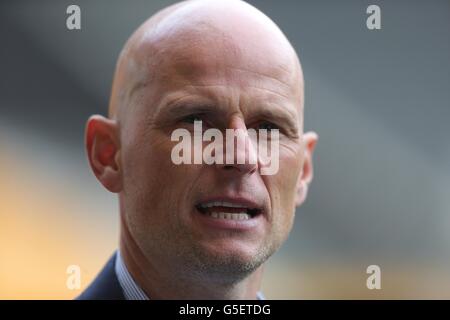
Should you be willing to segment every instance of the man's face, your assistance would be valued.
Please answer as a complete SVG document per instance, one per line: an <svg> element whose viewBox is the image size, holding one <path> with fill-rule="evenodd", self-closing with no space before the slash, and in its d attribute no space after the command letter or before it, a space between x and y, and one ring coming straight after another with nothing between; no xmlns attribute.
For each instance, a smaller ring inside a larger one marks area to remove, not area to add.
<svg viewBox="0 0 450 320"><path fill-rule="evenodd" d="M244 45L237 45L233 39L211 38L190 40L190 34L185 34L182 42L168 41L154 52L151 65L144 65L152 70L144 86L137 85L129 100L128 115L120 122L121 156L123 187L120 197L127 228L147 259L176 269L181 267L185 270L208 272L212 274L240 274L253 271L265 261L285 240L293 224L297 181L303 164L302 123L302 80L294 60L278 50L276 43L248 44L251 39L240 39ZM172 132L181 127L193 132L195 120L201 120L203 128L234 129L279 129L279 171L273 175L261 175L257 165L182 164L176 166L171 159L172 148L179 142L171 141ZM250 219L236 224L218 222L211 212L238 212L248 212ZM231 204L245 208L230 208Z"/></svg>

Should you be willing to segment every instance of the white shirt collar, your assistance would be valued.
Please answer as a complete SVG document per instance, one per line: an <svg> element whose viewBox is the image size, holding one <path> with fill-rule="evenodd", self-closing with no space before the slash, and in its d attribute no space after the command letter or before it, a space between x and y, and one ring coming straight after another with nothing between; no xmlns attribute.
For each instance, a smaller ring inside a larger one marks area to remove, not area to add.
<svg viewBox="0 0 450 320"><path fill-rule="evenodd" d="M145 293L140 287L134 280L125 265L120 253L120 250L117 250L115 265L115 271L120 285L124 294L126 300L149 300L148 296Z"/></svg>

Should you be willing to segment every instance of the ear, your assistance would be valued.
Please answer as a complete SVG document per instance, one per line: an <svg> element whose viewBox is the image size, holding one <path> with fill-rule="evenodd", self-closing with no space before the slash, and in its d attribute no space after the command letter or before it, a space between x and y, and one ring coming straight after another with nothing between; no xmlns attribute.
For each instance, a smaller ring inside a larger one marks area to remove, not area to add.
<svg viewBox="0 0 450 320"><path fill-rule="evenodd" d="M117 193L122 190L122 180L120 162L120 147L118 135L118 126L115 120L108 119L100 115L93 115L87 121L85 133L85 145L90 166L98 180L100 181L105 188L112 192Z"/></svg>
<svg viewBox="0 0 450 320"><path fill-rule="evenodd" d="M296 206L303 204L307 197L308 187L311 182L313 178L313 154L316 144L318 140L318 135L314 132L308 132L303 135L304 151L304 156L303 167L299 176L297 184Z"/></svg>

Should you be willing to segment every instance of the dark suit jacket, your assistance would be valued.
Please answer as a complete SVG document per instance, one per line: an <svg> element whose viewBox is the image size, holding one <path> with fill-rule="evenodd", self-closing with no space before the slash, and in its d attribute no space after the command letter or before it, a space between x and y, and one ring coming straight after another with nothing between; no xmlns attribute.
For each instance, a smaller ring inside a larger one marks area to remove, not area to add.
<svg viewBox="0 0 450 320"><path fill-rule="evenodd" d="M121 287L118 281L115 271L115 267L116 253L114 253L102 270L94 280L89 286L81 295L76 298L78 300L125 300L125 298Z"/></svg>

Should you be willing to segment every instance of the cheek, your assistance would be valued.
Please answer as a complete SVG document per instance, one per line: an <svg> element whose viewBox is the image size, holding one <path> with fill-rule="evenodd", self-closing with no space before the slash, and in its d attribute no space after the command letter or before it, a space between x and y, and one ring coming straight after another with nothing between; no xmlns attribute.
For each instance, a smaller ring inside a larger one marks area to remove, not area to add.
<svg viewBox="0 0 450 320"><path fill-rule="evenodd" d="M189 201L189 195L186 190L192 190L191 186L192 182L196 180L198 167L193 165L176 165L172 162L171 157L172 148L177 143L170 141L170 137L156 131L146 136L137 137L124 151L123 163L124 189L130 209L142 215L148 215L147 212L152 212L151 219L162 219L167 220L171 213L175 214L186 206L186 202Z"/></svg>
<svg viewBox="0 0 450 320"><path fill-rule="evenodd" d="M146 140L138 138L126 145L123 149L123 174L125 182L125 187L129 189L135 186L141 188L147 188L158 183L162 177L162 173L165 172L170 163L170 153L165 152L164 144L159 143L157 138Z"/></svg>
<svg viewBox="0 0 450 320"><path fill-rule="evenodd" d="M280 153L280 164L279 173L280 173L277 177L282 188L283 195L289 196L295 198L297 182L301 172L301 164L302 160L297 154L293 155L290 153L284 154Z"/></svg>
<svg viewBox="0 0 450 320"><path fill-rule="evenodd" d="M272 208L274 211L274 215L276 215L287 224L292 220L295 210L295 205L297 181L301 171L301 159L299 156L299 152L292 152L292 149L288 150L284 150L280 148L279 169L276 175L271 176L267 176L267 182L272 203Z"/></svg>

